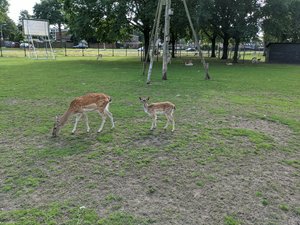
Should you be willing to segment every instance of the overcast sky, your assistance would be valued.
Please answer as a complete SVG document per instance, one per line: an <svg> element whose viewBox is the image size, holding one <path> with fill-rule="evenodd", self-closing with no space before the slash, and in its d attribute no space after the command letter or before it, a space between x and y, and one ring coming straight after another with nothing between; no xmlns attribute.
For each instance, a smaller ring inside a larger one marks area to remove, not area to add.
<svg viewBox="0 0 300 225"><path fill-rule="evenodd" d="M8 14L11 19L17 23L18 23L18 20L20 13L21 10L28 10L29 14L32 14L32 10L35 3L39 3L41 1L39 0L8 0L8 1L10 5L9 9L9 13Z"/></svg>

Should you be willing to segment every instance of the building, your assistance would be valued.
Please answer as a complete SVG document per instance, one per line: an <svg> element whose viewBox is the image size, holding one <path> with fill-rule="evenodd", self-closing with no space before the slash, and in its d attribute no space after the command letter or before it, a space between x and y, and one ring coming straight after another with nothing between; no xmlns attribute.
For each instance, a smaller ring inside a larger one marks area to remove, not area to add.
<svg viewBox="0 0 300 225"><path fill-rule="evenodd" d="M59 33L58 28L54 27L53 27L51 28L50 29L50 34L51 38L57 42L61 42ZM71 41L71 34L68 33L69 30L67 29L61 29L62 39L63 42L68 41L66 42Z"/></svg>
<svg viewBox="0 0 300 225"><path fill-rule="evenodd" d="M300 64L300 43L270 43L266 45L266 62L269 63L281 63L296 64Z"/></svg>
<svg viewBox="0 0 300 225"><path fill-rule="evenodd" d="M128 48L136 48L140 47L141 43L139 40L139 36L135 35L130 35L130 38L124 42L125 47Z"/></svg>

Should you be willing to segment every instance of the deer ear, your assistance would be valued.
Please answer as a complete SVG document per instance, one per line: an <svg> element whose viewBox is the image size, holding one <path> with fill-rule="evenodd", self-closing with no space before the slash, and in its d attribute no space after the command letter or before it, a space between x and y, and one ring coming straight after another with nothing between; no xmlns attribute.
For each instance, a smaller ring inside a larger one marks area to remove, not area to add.
<svg viewBox="0 0 300 225"><path fill-rule="evenodd" d="M140 100L142 100L140 96L139 99Z"/></svg>
<svg viewBox="0 0 300 225"><path fill-rule="evenodd" d="M151 99L149 98L151 97L147 97L147 100Z"/></svg>

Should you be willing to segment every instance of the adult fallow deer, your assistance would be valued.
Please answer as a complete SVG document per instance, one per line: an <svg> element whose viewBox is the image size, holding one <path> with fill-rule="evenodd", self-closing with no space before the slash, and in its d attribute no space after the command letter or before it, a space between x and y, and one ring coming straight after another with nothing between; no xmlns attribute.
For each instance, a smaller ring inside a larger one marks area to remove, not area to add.
<svg viewBox="0 0 300 225"><path fill-rule="evenodd" d="M111 97L105 94L101 93L91 93L83 96L77 97L71 102L69 107L67 111L60 117L56 115L56 121L53 128L52 135L54 137L56 137L61 129L66 123L68 121L69 117L75 114L76 118L72 133L73 134L75 133L77 125L81 117L84 116L86 120L87 132L91 131L90 130L88 119L86 112L93 111L97 111L102 118L102 122L99 129L98 128L98 133L101 132L105 123L107 116L110 118L112 124L112 128L114 128L114 122L112 114L109 110L109 105L111 101Z"/></svg>

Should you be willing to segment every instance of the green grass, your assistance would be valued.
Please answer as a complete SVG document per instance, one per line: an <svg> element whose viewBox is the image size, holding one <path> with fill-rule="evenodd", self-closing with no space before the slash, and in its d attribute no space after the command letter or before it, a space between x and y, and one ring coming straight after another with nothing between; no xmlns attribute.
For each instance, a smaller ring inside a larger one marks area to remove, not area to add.
<svg viewBox="0 0 300 225"><path fill-rule="evenodd" d="M118 212L112 213L106 217L102 218L93 210L88 208L84 206L76 207L75 205L68 203L62 204L51 204L49 207L41 209L42 208L35 208L23 210L16 210L12 212L0 212L0 222L4 224L28 225L47 224L66 224L70 225L75 224L104 224L119 225L128 224L132 225L145 224L143 225L149 224L149 221L137 218L127 213L123 212Z"/></svg>
<svg viewBox="0 0 300 225"><path fill-rule="evenodd" d="M240 225L241 224L235 217L231 216L226 216L224 220L224 224L227 225Z"/></svg>
<svg viewBox="0 0 300 225"><path fill-rule="evenodd" d="M300 65L278 65L241 63L231 66L217 60L209 60L212 81L205 81L201 64L194 59L194 67L184 67L184 57L173 60L169 68L167 81L161 81L161 62L155 62L151 85L145 85L146 77L142 75L142 66L138 57L105 57L98 61L93 57L59 57L54 61L19 58L0 58L0 177L0 223L7 224L205 224L264 224L272 223L283 224L286 217L297 219L299 192L300 107ZM101 134L96 134L102 120L97 113L89 113L91 131L87 135L84 122L80 121L76 135L70 135L74 119L70 120L57 138L51 138L51 131L56 115L61 115L74 97L83 95L89 92L103 92L113 97L110 108L116 123L115 129L111 130L111 123L107 121ZM150 131L151 119L143 110L139 100L139 96L150 96L150 102L171 101L176 105L175 117L177 129L172 134L171 129L163 130L166 120L163 116L159 117L157 130Z"/></svg>

